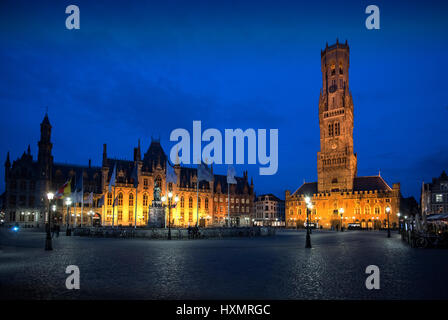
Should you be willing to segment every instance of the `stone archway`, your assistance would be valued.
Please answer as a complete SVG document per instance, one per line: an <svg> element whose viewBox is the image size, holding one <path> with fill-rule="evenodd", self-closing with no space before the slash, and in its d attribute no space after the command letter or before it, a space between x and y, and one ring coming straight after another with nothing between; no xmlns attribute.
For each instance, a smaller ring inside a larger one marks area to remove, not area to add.
<svg viewBox="0 0 448 320"><path fill-rule="evenodd" d="M102 218L101 214L96 212L92 218L92 225L95 226L101 226L102 224Z"/></svg>

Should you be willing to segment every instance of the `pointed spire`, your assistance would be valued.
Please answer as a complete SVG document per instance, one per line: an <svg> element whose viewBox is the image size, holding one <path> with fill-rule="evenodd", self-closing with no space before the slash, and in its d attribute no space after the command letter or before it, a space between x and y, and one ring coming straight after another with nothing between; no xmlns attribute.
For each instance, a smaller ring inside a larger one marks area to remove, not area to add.
<svg viewBox="0 0 448 320"><path fill-rule="evenodd" d="M9 168L11 164L10 161L10 155L9 150L7 153L7 157L5 163L5 167L8 167Z"/></svg>
<svg viewBox="0 0 448 320"><path fill-rule="evenodd" d="M30 145L28 145L27 154L30 155L31 155Z"/></svg>
<svg viewBox="0 0 448 320"><path fill-rule="evenodd" d="M44 118L42 122L42 124L45 124L50 125L50 123L48 115L48 106L47 108L47 112L45 114Z"/></svg>
<svg viewBox="0 0 448 320"><path fill-rule="evenodd" d="M378 176L380 177L381 176L380 171L379 169Z"/></svg>

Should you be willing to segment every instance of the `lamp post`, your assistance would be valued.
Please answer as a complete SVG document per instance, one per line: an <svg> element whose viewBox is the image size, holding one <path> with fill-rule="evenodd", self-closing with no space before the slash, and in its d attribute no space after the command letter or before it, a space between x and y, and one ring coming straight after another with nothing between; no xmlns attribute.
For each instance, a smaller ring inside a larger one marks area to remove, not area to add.
<svg viewBox="0 0 448 320"><path fill-rule="evenodd" d="M400 235L401 231L401 223L400 218L401 214L399 212L397 213L398 219L398 232Z"/></svg>
<svg viewBox="0 0 448 320"><path fill-rule="evenodd" d="M342 208L340 208L339 211L341 218L341 226L340 230L342 233L343 229L343 219L344 209Z"/></svg>
<svg viewBox="0 0 448 320"><path fill-rule="evenodd" d="M67 197L65 201L67 207L66 222L66 236L70 236L71 234L70 230L69 229L70 214L69 211L70 211L69 209L72 202L70 197Z"/></svg>
<svg viewBox="0 0 448 320"><path fill-rule="evenodd" d="M310 230L309 216L310 210L312 207L312 205L309 197L306 197L305 200L307 209L307 222L306 220L307 226L306 240L306 244L305 248L311 248Z"/></svg>
<svg viewBox="0 0 448 320"><path fill-rule="evenodd" d="M387 208L386 206L387 218L387 237L389 238L391 237L390 230L390 221L389 216L390 218L390 212L391 210L389 206Z"/></svg>
<svg viewBox="0 0 448 320"><path fill-rule="evenodd" d="M50 193L47 193L48 205L48 213L46 231L46 235L45 250L48 251L52 250L51 228L51 212L50 208L52 199L53 201L54 195L52 192L48 192Z"/></svg>
<svg viewBox="0 0 448 320"><path fill-rule="evenodd" d="M171 240L171 216L172 200L173 196L172 192L169 192L168 195L168 207L169 211L168 222L168 240ZM174 199L174 201L176 204L179 200L178 196L176 195ZM162 199L163 202L165 202L167 197L163 196Z"/></svg>

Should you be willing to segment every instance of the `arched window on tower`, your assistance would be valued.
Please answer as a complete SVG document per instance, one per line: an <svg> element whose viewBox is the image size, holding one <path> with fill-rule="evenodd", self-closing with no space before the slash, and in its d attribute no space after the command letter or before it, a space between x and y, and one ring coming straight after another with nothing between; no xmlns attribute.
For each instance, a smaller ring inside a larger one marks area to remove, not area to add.
<svg viewBox="0 0 448 320"><path fill-rule="evenodd" d="M117 204L119 206L123 206L123 193L120 192L118 195L118 199Z"/></svg>
<svg viewBox="0 0 448 320"><path fill-rule="evenodd" d="M343 67L341 62L339 65L339 74L342 75L343 73Z"/></svg>
<svg viewBox="0 0 448 320"><path fill-rule="evenodd" d="M332 137L334 134L334 128L333 123L330 123L328 126L328 132L330 137Z"/></svg>

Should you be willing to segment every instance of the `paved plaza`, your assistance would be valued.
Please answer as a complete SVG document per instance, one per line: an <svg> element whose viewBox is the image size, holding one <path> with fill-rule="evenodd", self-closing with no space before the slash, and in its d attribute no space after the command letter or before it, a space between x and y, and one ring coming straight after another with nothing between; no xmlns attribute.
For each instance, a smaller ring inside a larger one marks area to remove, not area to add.
<svg viewBox="0 0 448 320"><path fill-rule="evenodd" d="M413 249L405 244L395 232L389 240L384 232L370 231L349 231L341 233L328 231L314 231L312 235L312 249L305 249L305 231L278 231L276 236L268 237L203 240L176 240L114 239L61 236L53 241L54 251L44 252L45 233L20 230L17 234L3 228L0 232L0 299L264 299L448 299L448 279L446 273L448 265L448 251L435 249ZM380 290L367 290L365 286L365 270L368 265L377 265L381 271ZM80 290L68 290L65 286L65 268L69 265L77 265L80 270Z"/></svg>

